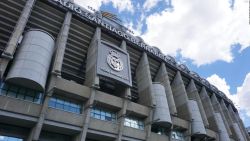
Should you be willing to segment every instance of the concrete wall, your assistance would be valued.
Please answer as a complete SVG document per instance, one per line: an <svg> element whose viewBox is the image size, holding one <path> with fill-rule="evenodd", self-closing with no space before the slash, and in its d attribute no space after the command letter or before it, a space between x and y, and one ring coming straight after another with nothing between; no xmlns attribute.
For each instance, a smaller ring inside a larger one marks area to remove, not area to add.
<svg viewBox="0 0 250 141"><path fill-rule="evenodd" d="M209 126L208 119L207 121L207 116L202 103L201 99L199 95L199 93L197 89L193 80L194 79L191 79L188 85L186 90L187 92L188 98L196 101L198 105L199 111L201 115L203 122L204 126L207 127Z"/></svg>
<svg viewBox="0 0 250 141"><path fill-rule="evenodd" d="M10 70L7 76L6 81L20 85L26 87L34 89L41 91L44 91L51 60L54 50L54 40L52 36L48 33L46 31L35 29L37 30L33 29L26 32L21 45L20 46L15 58Z"/></svg>
<svg viewBox="0 0 250 141"><path fill-rule="evenodd" d="M169 141L169 137L165 135L160 135L155 133L151 133L150 140L151 141Z"/></svg>
<svg viewBox="0 0 250 141"><path fill-rule="evenodd" d="M82 115L73 113L71 112L63 111L59 109L52 108L48 108L48 112L46 116L46 120L48 120L60 122L65 123L70 125L79 126L83 124L83 119Z"/></svg>
<svg viewBox="0 0 250 141"><path fill-rule="evenodd" d="M106 132L116 134L118 131L118 127L116 123L114 122L105 121L92 118L91 119L89 124L89 128L95 130Z"/></svg>
<svg viewBox="0 0 250 141"><path fill-rule="evenodd" d="M191 132L192 135L201 136L205 136L206 134L206 132L202 119L199 109L197 102L194 100L190 100L189 99L188 104L191 109L191 118L192 116L191 129L192 129Z"/></svg>
<svg viewBox="0 0 250 141"><path fill-rule="evenodd" d="M122 98L117 97L103 92L99 91L96 92L95 101L98 103L103 103L109 105L113 107L122 108Z"/></svg>
<svg viewBox="0 0 250 141"><path fill-rule="evenodd" d="M152 106L156 104L151 102L153 102L152 87L152 81L151 77L149 64L147 56L146 52L145 54L144 52L137 67L136 72L136 77L138 89L139 97L140 97L139 102L139 103L143 105Z"/></svg>
<svg viewBox="0 0 250 141"><path fill-rule="evenodd" d="M88 99L90 96L90 88L83 85L78 84L72 81L71 81L57 77L55 81L55 92L61 93L64 94L62 93L73 95L78 98Z"/></svg>
<svg viewBox="0 0 250 141"><path fill-rule="evenodd" d="M227 130L225 126L222 118L220 113L214 113L215 119L219 129L219 140L222 141L229 141L230 140Z"/></svg>
<svg viewBox="0 0 250 141"><path fill-rule="evenodd" d="M133 128L128 127L124 127L124 131L123 135L125 136L129 136L130 137L139 139L144 140L146 139L146 135L145 131Z"/></svg>
<svg viewBox="0 0 250 141"><path fill-rule="evenodd" d="M177 111L173 95L169 79L167 70L165 64L166 63L161 63L161 65L156 75L154 80L155 82L159 82L164 86L167 99L170 112L173 115L177 115Z"/></svg>
<svg viewBox="0 0 250 141"><path fill-rule="evenodd" d="M190 120L191 118L190 112L191 114L191 112L188 106L188 98L185 88L180 72L178 71L176 74L176 75L171 85L174 98L175 103L177 110L177 116L186 120Z"/></svg>
<svg viewBox="0 0 250 141"><path fill-rule="evenodd" d="M167 128L170 128L172 125L171 116L170 118L170 113L168 105L168 103L165 92L165 88L159 83L153 83L153 92L155 99L156 106L155 106L154 110L154 114L153 119L155 122L155 124L158 124Z"/></svg>
<svg viewBox="0 0 250 141"><path fill-rule="evenodd" d="M148 107L132 102L128 102L127 110L129 114L131 111L133 114L145 117L147 117L150 109Z"/></svg>
<svg viewBox="0 0 250 141"><path fill-rule="evenodd" d="M38 117L41 109L41 105L39 104L37 104L30 102L22 100L21 100L14 98L3 96L0 95L0 108L1 110L13 112L22 114L27 115L34 117Z"/></svg>
<svg viewBox="0 0 250 141"><path fill-rule="evenodd" d="M218 128L216 123L215 120L214 114L215 112L210 99L205 88L206 87L202 87L202 89L200 93L200 97L205 111L206 113L207 118L209 123L209 129L211 129L215 131L218 131Z"/></svg>

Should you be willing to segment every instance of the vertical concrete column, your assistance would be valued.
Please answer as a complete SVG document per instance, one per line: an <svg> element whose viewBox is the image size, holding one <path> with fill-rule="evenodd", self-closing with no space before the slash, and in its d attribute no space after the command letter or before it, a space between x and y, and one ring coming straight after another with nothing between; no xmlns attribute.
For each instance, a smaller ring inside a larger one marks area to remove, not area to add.
<svg viewBox="0 0 250 141"><path fill-rule="evenodd" d="M181 75L179 71L177 71L176 75L173 81L172 82L171 86L174 98L175 103L177 110L177 116L181 118L189 121L190 122L190 126L187 132L186 131L187 136L186 140L191 140L191 138L189 137L192 133L192 115L191 117L192 108L190 104L188 104L189 100L187 95L184 83Z"/></svg>
<svg viewBox="0 0 250 141"><path fill-rule="evenodd" d="M90 87L94 84L98 84L99 86L99 76L98 78L96 70L97 60L98 46L100 46L101 42L101 29L98 27L97 27L94 35L89 46L88 52L87 55L86 73L85 85L89 86Z"/></svg>
<svg viewBox="0 0 250 141"><path fill-rule="evenodd" d="M244 131L243 131L238 123L238 120L236 114L233 109L231 105L229 103L228 108L229 112L233 121L233 124L235 131L238 135L238 139L241 141L243 141L247 140L247 138L244 134Z"/></svg>
<svg viewBox="0 0 250 141"><path fill-rule="evenodd" d="M155 121L154 123L161 126L166 128L169 129L172 127L172 122L170 114L170 110L169 110L167 98L165 93L165 89L163 85L162 84L158 82L154 82L153 85L153 92L156 102L155 100L156 106L155 104L154 112L153 121Z"/></svg>
<svg viewBox="0 0 250 141"><path fill-rule="evenodd" d="M96 70L98 45L99 46L101 42L101 31L100 27L97 27L95 32L94 37L93 37L88 50L87 57L86 74L86 78L85 85L91 87L91 93L89 98L86 104L85 105L85 110L83 116L84 116L83 127L81 132L77 138L76 140L81 141L85 141L86 138L89 125L91 110L93 106L96 93L96 89L99 88L99 78L97 75Z"/></svg>
<svg viewBox="0 0 250 141"><path fill-rule="evenodd" d="M91 90L90 96L85 106L86 107L85 110L84 115L83 113L84 119L82 130L79 136L78 141L85 141L86 138L89 125L91 110L93 106L94 101L96 92L96 88L94 87L92 87Z"/></svg>
<svg viewBox="0 0 250 141"><path fill-rule="evenodd" d="M182 79L182 77L179 71L177 71L176 75L171 85L174 98L175 103L177 110L177 114L179 117L190 121L191 119L191 110L189 106L188 105L188 97L186 92L184 83Z"/></svg>
<svg viewBox="0 0 250 141"><path fill-rule="evenodd" d="M222 110L229 125L232 133L232 136L237 138L238 139L239 139L241 135L240 134L240 133L236 131L235 127L233 125L233 121L226 105L223 99L222 101L221 99L220 103Z"/></svg>
<svg viewBox="0 0 250 141"><path fill-rule="evenodd" d="M58 35L55 46L56 50L55 57L52 70L53 73L59 76L61 76L61 72L62 68L63 60L66 46L69 32L70 26L72 15L73 14L69 11L68 11L65 16L64 21L59 34Z"/></svg>
<svg viewBox="0 0 250 141"><path fill-rule="evenodd" d="M201 138L205 137L206 133L206 130L203 123L201 115L199 109L197 102L194 100L189 100L188 103L189 108L190 106L191 112L191 116L192 120L191 125L191 135L194 137Z"/></svg>
<svg viewBox="0 0 250 141"><path fill-rule="evenodd" d="M214 114L215 112L210 99L204 86L203 85L201 92L200 91L200 96L204 109L206 113L207 118L209 123L209 128L213 130L218 131L218 129L217 125L215 121Z"/></svg>
<svg viewBox="0 0 250 141"><path fill-rule="evenodd" d="M123 132L124 126L125 117L128 103L128 100L129 102L128 97L132 96L131 95L131 92L129 87L125 88L125 90L123 94L124 100L123 98L123 103L122 108L119 112L118 115L119 119L118 120L119 125L118 126L118 134L116 140L117 141L121 141L122 139ZM123 39L121 46L122 49L126 51L127 50L126 43Z"/></svg>
<svg viewBox="0 0 250 141"><path fill-rule="evenodd" d="M45 96L45 98L39 118L35 126L36 127L33 127L27 140L28 141L39 141L39 137L42 129L46 114L47 114L48 105L50 98L52 95L53 94L49 94Z"/></svg>
<svg viewBox="0 0 250 141"><path fill-rule="evenodd" d="M192 78L186 90L187 92L187 94L189 99L193 99L196 100L196 101L198 105L199 109L204 125L204 126L208 127L209 125L206 114L204 108L202 104L202 102L199 95L198 91L193 80Z"/></svg>
<svg viewBox="0 0 250 141"><path fill-rule="evenodd" d="M216 112L220 113L223 120L223 122L227 130L228 135L231 136L232 134L231 130L230 129L229 125L226 119L222 109L217 98L215 94L214 93L211 97L211 101L213 105L215 112Z"/></svg>
<svg viewBox="0 0 250 141"><path fill-rule="evenodd" d="M164 86L167 99L170 111L171 114L173 115L177 115L177 110L175 104L173 95L169 80L168 73L166 68L165 63L162 62L160 68L157 73L154 80L155 82L159 82Z"/></svg>
<svg viewBox="0 0 250 141"><path fill-rule="evenodd" d="M140 104L145 105L151 107L148 118L147 117L146 123L151 123L152 121L153 112L153 108L156 104L153 102L155 101L154 98L152 91L152 81L150 72L150 68L148 60L147 55L144 51L136 69L136 77L138 89L139 97L140 97L139 102ZM151 124L147 124L146 127L146 140L150 140L149 139L151 132Z"/></svg>
<svg viewBox="0 0 250 141"><path fill-rule="evenodd" d="M126 88L124 94L125 99L124 97L123 102L122 109L119 111L118 116L119 117L118 120L119 125L118 126L118 132L117 136L116 141L122 141L122 137L123 133L124 125L126 114L127 107L128 103L129 102L128 97L130 94L130 88Z"/></svg>
<svg viewBox="0 0 250 141"><path fill-rule="evenodd" d="M58 78L54 77L51 77L49 81L45 95L44 101L42 105L42 109L41 109L39 117L37 122L35 126L36 127L33 127L31 131L27 140L28 141L39 141L40 133L41 133L45 118L46 119L47 114L49 101L54 91L54 88L56 88L56 79Z"/></svg>
<svg viewBox="0 0 250 141"><path fill-rule="evenodd" d="M236 113L236 116L238 120L238 124L239 124L243 131L243 133L247 140L250 140L250 138L246 129L244 125L242 120L240 118L238 113Z"/></svg>
<svg viewBox="0 0 250 141"><path fill-rule="evenodd" d="M152 93L152 81L150 72L150 68L147 55L144 51L142 55L142 56L136 69L136 77L138 89L139 97L139 103L143 105L150 106L156 105L153 102L154 97Z"/></svg>
<svg viewBox="0 0 250 141"><path fill-rule="evenodd" d="M218 126L219 130L219 141L230 141L229 134L228 136L227 130L223 121L221 114L219 112L215 112L217 113L214 113L215 120Z"/></svg>
<svg viewBox="0 0 250 141"><path fill-rule="evenodd" d="M27 0L27 1L24 7L15 27L3 53L2 56L3 58L0 67L0 77L1 79L3 75L9 62L13 57L14 54L19 40L23 32L26 25L31 12L36 0Z"/></svg>

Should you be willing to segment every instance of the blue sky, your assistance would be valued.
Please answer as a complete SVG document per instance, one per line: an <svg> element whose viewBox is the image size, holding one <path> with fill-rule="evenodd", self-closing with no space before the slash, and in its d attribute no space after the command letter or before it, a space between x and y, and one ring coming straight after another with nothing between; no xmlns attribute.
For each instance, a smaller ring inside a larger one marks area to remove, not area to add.
<svg viewBox="0 0 250 141"><path fill-rule="evenodd" d="M116 14L122 20L124 25L134 31L136 35L140 36L150 45L160 48L164 54L168 54L174 56L178 62L186 64L189 68L208 80L212 84L216 86L228 96L237 106L241 116L246 126L250 126L250 103L248 99L250 100L250 36L249 13L248 0L206 0L202 1L198 0L191 0L187 1L181 0L94 0L90 1L82 0L75 0L75 2L84 7L90 6L98 10L107 11Z"/></svg>

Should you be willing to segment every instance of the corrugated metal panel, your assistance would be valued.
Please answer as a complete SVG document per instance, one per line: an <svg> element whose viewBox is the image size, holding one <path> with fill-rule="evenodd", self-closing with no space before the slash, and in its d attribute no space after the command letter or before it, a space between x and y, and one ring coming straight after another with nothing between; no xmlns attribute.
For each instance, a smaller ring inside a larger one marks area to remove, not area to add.
<svg viewBox="0 0 250 141"><path fill-rule="evenodd" d="M139 51L129 45L127 46L127 50L130 56L130 62L131 72L132 82L131 93L132 97L132 101L136 102L137 101L139 97L138 96L138 91L136 78L135 74L136 76L136 69L140 60L140 59L142 55L142 51Z"/></svg>
<svg viewBox="0 0 250 141"><path fill-rule="evenodd" d="M90 43L95 31L95 28L90 26L86 24L77 17L73 16L72 19L69 32L66 48L64 56L63 64L62 69L62 77L66 79L74 81L80 84L84 84L86 65L86 61L87 51Z"/></svg>
<svg viewBox="0 0 250 141"><path fill-rule="evenodd" d="M170 84L174 79L176 74L176 71L166 65L167 70L168 72Z"/></svg>
<svg viewBox="0 0 250 141"><path fill-rule="evenodd" d="M26 0L18 0L20 1L12 0L8 0L3 1L0 1L0 53L1 55L6 46L7 42L8 42L11 35L18 20L19 16L20 16L25 4Z"/></svg>
<svg viewBox="0 0 250 141"><path fill-rule="evenodd" d="M121 43L121 40L118 39L113 36L110 35L103 32L102 31L101 36L102 40L106 41L119 47L120 47Z"/></svg>
<svg viewBox="0 0 250 141"><path fill-rule="evenodd" d="M185 87L187 87L190 81L190 79L182 75L182 79L184 83Z"/></svg>
<svg viewBox="0 0 250 141"><path fill-rule="evenodd" d="M150 66L150 70L152 81L153 81L160 67L161 63L148 55L149 65Z"/></svg>
<svg viewBox="0 0 250 141"><path fill-rule="evenodd" d="M36 1L35 5L32 10L31 15L26 28L37 28L42 29L48 32L53 36L56 38L59 32L64 19L65 13L66 12L61 11L57 8L55 8L51 6L46 3L43 2L45 1L39 0L41 1Z"/></svg>

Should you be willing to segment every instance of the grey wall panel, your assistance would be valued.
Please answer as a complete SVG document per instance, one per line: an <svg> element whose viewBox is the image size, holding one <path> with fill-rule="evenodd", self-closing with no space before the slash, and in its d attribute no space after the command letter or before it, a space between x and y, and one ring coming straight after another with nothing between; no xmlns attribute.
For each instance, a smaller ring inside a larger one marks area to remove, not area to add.
<svg viewBox="0 0 250 141"><path fill-rule="evenodd" d="M207 118L209 123L209 128L216 131L218 130L216 122L215 123L214 112L215 112L209 96L208 95L207 91L206 91L205 87L202 87L202 89L200 93L200 97L205 111L206 113Z"/></svg>
<svg viewBox="0 0 250 141"><path fill-rule="evenodd" d="M86 71L86 78L85 85L89 86L93 86L91 85L95 84L99 85L99 77L97 77L96 70L97 56L98 46L100 46L101 42L100 43L101 34L101 30L100 28L96 28L95 34L94 35L89 46L87 58Z"/></svg>
<svg viewBox="0 0 250 141"><path fill-rule="evenodd" d="M191 115L192 121L191 126L192 132L191 130L192 135L204 135L206 134L206 130L204 126L203 122L199 109L197 102L194 100L189 100L188 103L188 105L191 110Z"/></svg>
<svg viewBox="0 0 250 141"><path fill-rule="evenodd" d="M152 88L154 96L154 98L156 105L154 111L154 116L153 120L157 123L163 126L168 128L172 125L170 113L168 105L168 102L166 97L165 90L164 86L159 83L153 83Z"/></svg>
<svg viewBox="0 0 250 141"><path fill-rule="evenodd" d="M177 111L173 95L169 79L167 70L165 64L166 63L161 63L161 65L154 80L156 82L162 82L160 83L164 86L167 99L169 108L170 109L170 113L173 115L177 115Z"/></svg>
<svg viewBox="0 0 250 141"><path fill-rule="evenodd" d="M229 134L228 136L227 130L225 126L222 118L220 113L214 113L214 116L219 129L219 141L230 141Z"/></svg>
<svg viewBox="0 0 250 141"><path fill-rule="evenodd" d="M190 112L191 114L191 112L188 106L188 98L185 88L182 78L182 77L179 71L176 74L176 75L171 85L172 90L176 107L177 109L177 113L178 117L182 118L186 120L190 120L191 118Z"/></svg>
<svg viewBox="0 0 250 141"><path fill-rule="evenodd" d="M54 40L52 36L46 32L41 30L36 29L32 29L25 33L25 35L19 50L18 51L15 58L10 70L10 71L7 76L6 81L27 87L38 90L43 91L44 91L48 73L52 56L53 55L54 45Z"/></svg>
<svg viewBox="0 0 250 141"><path fill-rule="evenodd" d="M236 133L237 133L239 141L244 141L245 140L240 129L239 125L237 123L233 123L233 127L234 127Z"/></svg>
<svg viewBox="0 0 250 141"><path fill-rule="evenodd" d="M208 127L209 125L207 118L206 113L202 104L201 97L200 99L199 93L197 89L193 80L191 79L189 84L186 89L187 94L189 99L193 99L197 102L199 109L204 125L204 126Z"/></svg>
<svg viewBox="0 0 250 141"><path fill-rule="evenodd" d="M231 131L228 123L221 107L215 94L212 94L211 98L211 102L213 105L215 112L219 112L220 113L224 123L229 135L232 135L232 132Z"/></svg>
<svg viewBox="0 0 250 141"><path fill-rule="evenodd" d="M154 96L152 94L152 81L151 77L149 64L148 62L148 58L146 53L143 53L143 54L136 69L136 79L138 88L139 96L139 103L143 105L146 105L151 106L155 105L154 101L153 100Z"/></svg>

